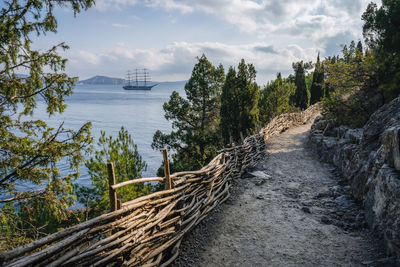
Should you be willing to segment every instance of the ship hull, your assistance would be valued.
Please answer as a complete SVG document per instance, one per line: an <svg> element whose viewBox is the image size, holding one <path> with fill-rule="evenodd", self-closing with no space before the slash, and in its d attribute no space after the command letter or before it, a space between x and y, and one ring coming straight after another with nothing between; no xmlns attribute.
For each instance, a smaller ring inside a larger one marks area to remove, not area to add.
<svg viewBox="0 0 400 267"><path fill-rule="evenodd" d="M122 87L124 88L122 89L129 90L150 90L155 86L157 85L145 86L137 86L131 85L127 85Z"/></svg>

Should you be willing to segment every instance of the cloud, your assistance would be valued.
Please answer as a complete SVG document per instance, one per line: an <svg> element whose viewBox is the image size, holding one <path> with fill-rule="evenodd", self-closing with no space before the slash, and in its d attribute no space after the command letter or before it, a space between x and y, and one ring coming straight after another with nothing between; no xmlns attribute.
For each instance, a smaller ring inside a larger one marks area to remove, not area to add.
<svg viewBox="0 0 400 267"><path fill-rule="evenodd" d="M128 28L131 26L126 24L113 23L112 26L118 28Z"/></svg>
<svg viewBox="0 0 400 267"><path fill-rule="evenodd" d="M269 54L278 54L278 52L274 49L272 45L267 45L269 46L255 46L254 49L256 51L263 52Z"/></svg>
<svg viewBox="0 0 400 267"><path fill-rule="evenodd" d="M182 21L190 21L190 17L204 18L212 15L221 22L234 27L227 27L235 40L239 38L248 38L248 44L241 40L239 44L228 44L229 39L222 36L215 41L205 42L194 42L199 39L193 38L191 42L174 42L169 39L167 45L161 42L159 48L139 49L131 45L120 43L97 52L91 51L81 51L71 54L72 59L69 63L77 73L83 73L88 76L97 74L101 71L114 76L122 76L128 68L147 68L151 70L153 77L159 80L171 80L188 79L197 57L204 53L215 65L222 63L226 68L231 65L236 66L241 58L255 65L258 72L258 82L264 83L273 78L278 71L285 75L292 72L291 63L300 60L308 61L315 60L317 54L321 51L321 56L333 55L340 51L340 45L349 43L352 39L356 41L361 38L361 15L370 0L332 0L328 1L320 0L201 0L96 0L97 9L104 10L132 8L132 12L137 8L146 8L166 11L175 23ZM113 27L126 27L126 25L115 23Z"/></svg>
<svg viewBox="0 0 400 267"><path fill-rule="evenodd" d="M97 54L87 51L80 50L78 54L78 58L82 60L79 61L83 62L82 61L89 64L90 65L97 65L99 64L101 60L101 56Z"/></svg>
<svg viewBox="0 0 400 267"><path fill-rule="evenodd" d="M284 35L289 36L293 35L302 36L317 41L326 37L331 37L336 35L341 31L345 30L351 32L355 35L359 34L361 25L360 16L370 0L356 0L352 1L344 0L319 1L311 0L225 0L146 0L142 1L138 0L97 0L97 7L102 10L109 8L120 9L125 6L144 6L150 8L161 9L167 12L176 12L184 14L198 12L213 15L235 26L242 32L254 34L264 37L274 34Z"/></svg>
<svg viewBox="0 0 400 267"><path fill-rule="evenodd" d="M193 9L190 4L183 2L185 1L165 0L149 0L151 1L146 1L146 6L148 7L161 8L167 10L167 11L176 10L180 12L185 13L193 12Z"/></svg>
<svg viewBox="0 0 400 267"><path fill-rule="evenodd" d="M95 8L102 11L106 11L110 9L115 9L119 10L127 6L133 6L139 3L139 0L97 0L95 3Z"/></svg>
<svg viewBox="0 0 400 267"><path fill-rule="evenodd" d="M317 54L320 49L316 48L304 49L297 45L291 45L278 49L266 43L255 43L243 45L233 45L215 42L190 43L184 42L175 42L161 49L138 49L122 43L117 44L113 50L108 50L97 53L88 52L83 50L78 53L67 55L70 58L69 67L86 78L101 73L107 73L107 75L118 77L123 77L127 69L142 68L146 68L150 69L154 80L163 81L185 80L189 78L193 67L197 62L196 57L200 56L204 53L211 62L215 65L222 63L226 69L230 66L236 66L243 57L247 62L254 64L258 73L258 82L263 85L269 80L274 78L277 72L288 74L292 72L290 63L301 60L315 60ZM138 62L143 62L139 66Z"/></svg>

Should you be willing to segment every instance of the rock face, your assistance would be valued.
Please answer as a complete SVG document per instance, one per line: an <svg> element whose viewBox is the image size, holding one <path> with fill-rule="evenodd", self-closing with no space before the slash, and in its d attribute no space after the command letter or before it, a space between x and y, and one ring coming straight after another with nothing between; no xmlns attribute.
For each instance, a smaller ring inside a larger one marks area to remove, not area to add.
<svg viewBox="0 0 400 267"><path fill-rule="evenodd" d="M310 143L324 160L334 164L341 172L344 178L350 186L354 198L363 204L368 225L384 239L389 253L400 258L400 96L391 102L383 106L373 114L365 126L361 129L351 129L343 126L337 127L329 127L328 122L319 117L315 121L309 137Z"/></svg>

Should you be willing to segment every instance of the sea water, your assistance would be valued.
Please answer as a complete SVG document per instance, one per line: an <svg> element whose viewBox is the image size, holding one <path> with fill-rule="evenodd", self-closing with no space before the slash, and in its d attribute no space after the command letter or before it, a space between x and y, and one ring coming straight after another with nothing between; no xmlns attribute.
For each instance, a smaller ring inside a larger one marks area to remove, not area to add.
<svg viewBox="0 0 400 267"><path fill-rule="evenodd" d="M134 141L142 158L147 164L147 169L142 173L142 177L154 177L162 162L162 152L151 149L152 138L157 129L165 133L171 132L171 122L167 121L164 117L163 103L169 100L170 95L174 90L179 92L180 95L184 96L184 86L185 82L172 82L170 83L161 83L157 86L153 87L151 91L136 91L124 90L121 85L77 85L74 90L74 94L66 99L67 108L64 113L55 115L49 117L45 110L45 103L39 101L38 107L35 111L35 118L43 120L51 126L56 127L64 121L64 128L77 130L87 121L93 122L91 132L94 137L94 141L95 148L101 131L105 131L107 136L111 135L117 137L119 131L122 125L131 134ZM80 169L81 175L77 182L83 185L90 185L91 182L86 167L82 165ZM69 171L69 166L65 163L60 163L60 168L61 174L67 174Z"/></svg>

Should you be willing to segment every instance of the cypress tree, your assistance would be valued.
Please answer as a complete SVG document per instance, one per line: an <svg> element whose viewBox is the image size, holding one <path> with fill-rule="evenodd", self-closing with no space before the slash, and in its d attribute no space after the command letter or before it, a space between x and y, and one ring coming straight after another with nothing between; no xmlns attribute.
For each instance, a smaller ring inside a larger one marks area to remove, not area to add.
<svg viewBox="0 0 400 267"><path fill-rule="evenodd" d="M293 63L293 65L292 65L295 72L295 81L296 89L294 97L294 103L296 107L298 107L303 110L307 108L308 104L308 97L305 78L305 73L303 61L299 61L301 62Z"/></svg>
<svg viewBox="0 0 400 267"><path fill-rule="evenodd" d="M357 46L357 48L356 49L360 52L362 53L363 51L363 47L361 41L358 41Z"/></svg>
<svg viewBox="0 0 400 267"><path fill-rule="evenodd" d="M239 124L239 114L237 94L236 79L236 72L234 68L230 67L227 74L225 82L222 89L221 102L221 108L220 112L221 120L220 127L224 143L227 144L230 142L230 137L237 139L240 136L237 125Z"/></svg>
<svg viewBox="0 0 400 267"><path fill-rule="evenodd" d="M314 72L313 79L310 91L311 95L310 100L310 105L314 104L319 101L320 101L323 96L323 90L324 74L320 60L319 54L318 54Z"/></svg>
<svg viewBox="0 0 400 267"><path fill-rule="evenodd" d="M251 133L255 133L257 125L259 121L259 113L258 106L259 88L255 81L256 73L254 66L251 64L246 64L243 58L238 66L238 70L237 72L231 67L228 72L223 88L223 92L221 98L221 109L220 113L221 117L221 131L225 143L228 143L231 135L234 141L240 140L240 132L245 133L248 129Z"/></svg>
<svg viewBox="0 0 400 267"><path fill-rule="evenodd" d="M256 77L256 71L253 65L245 63L244 59L242 59L238 66L237 79L238 92L239 100L239 108L240 112L239 119L239 130L245 133L246 129L250 131L250 133L255 133L257 125L259 121L258 99L259 95L259 88L255 81Z"/></svg>

